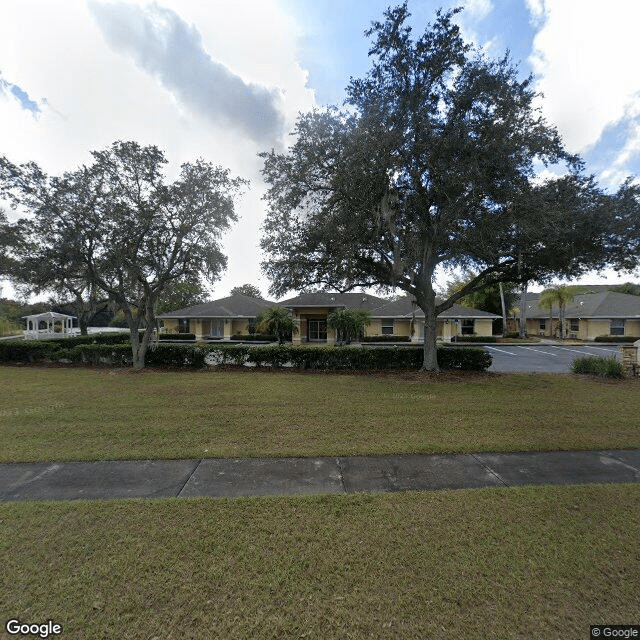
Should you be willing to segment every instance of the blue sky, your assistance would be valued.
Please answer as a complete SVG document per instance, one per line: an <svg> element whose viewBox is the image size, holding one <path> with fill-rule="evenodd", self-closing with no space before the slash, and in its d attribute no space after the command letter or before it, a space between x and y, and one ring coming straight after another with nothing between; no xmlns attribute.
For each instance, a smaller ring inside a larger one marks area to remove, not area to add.
<svg viewBox="0 0 640 640"><path fill-rule="evenodd" d="M367 73L369 43L363 34L373 20L380 19L388 3L377 0L161 0L3 0L0 4L0 153L19 163L34 160L53 175L89 161L89 150L104 148L117 139L133 139L165 149L171 173L183 162L201 157L231 168L232 172L251 180L251 188L237 205L241 221L225 240L230 268L211 294L221 298L235 285L252 281L266 293L269 284L260 272L259 230L265 214L258 152L285 146L298 113L319 105L341 104L349 78ZM580 154L605 188L615 189L627 175L640 175L640 67L640 40L635 36L640 19L639 0L463 0L459 2L414 0L409 2L414 32L420 33L439 7L465 6L458 19L465 37L496 58L509 49L523 77L532 73L544 98L539 104L548 121L558 127L569 150ZM595 283L614 277L607 274L586 278Z"/></svg>

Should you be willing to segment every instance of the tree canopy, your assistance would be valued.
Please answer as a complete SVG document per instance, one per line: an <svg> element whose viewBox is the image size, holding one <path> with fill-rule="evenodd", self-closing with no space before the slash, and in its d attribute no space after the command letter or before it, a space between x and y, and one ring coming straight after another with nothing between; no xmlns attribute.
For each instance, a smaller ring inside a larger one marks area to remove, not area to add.
<svg viewBox="0 0 640 640"><path fill-rule="evenodd" d="M240 294L259 299L263 298L261 292L256 286L248 283L240 286L237 286L231 289L230 295Z"/></svg>
<svg viewBox="0 0 640 640"><path fill-rule="evenodd" d="M493 61L463 40L453 17L460 9L439 13L423 34L413 40L406 3L386 11L382 22L375 22L366 35L371 39L371 69L365 77L352 80L347 88L346 109L331 107L299 116L292 146L284 153L263 153L268 209L262 246L268 256L262 266L272 283L270 293L276 296L311 286L348 290L361 285L401 289L413 297L425 314L425 369L436 369L436 316L473 291L501 282L543 281L556 274L570 277L604 262L606 198L591 178L580 175L581 161L565 151L557 130L546 123L535 107L531 77L521 80L508 55ZM436 268L454 266L475 271L476 277L451 296L436 304L433 285ZM568 172L564 177L543 182L536 178L536 169L554 163Z"/></svg>
<svg viewBox="0 0 640 640"><path fill-rule="evenodd" d="M176 283L197 282L202 277L213 283L227 264L219 244L220 236L236 218L232 200L245 181L230 177L228 170L201 160L183 164L178 179L172 183L166 183L162 170L167 161L158 147L118 141L105 150L92 152L93 164L51 179L34 163L18 166L0 157L0 190L33 216L18 222L32 254L33 263L49 263L52 288L74 281L107 297L116 309L122 310L131 331L134 367L141 368L155 323L156 305L163 292ZM139 331L143 326L146 330L140 340Z"/></svg>

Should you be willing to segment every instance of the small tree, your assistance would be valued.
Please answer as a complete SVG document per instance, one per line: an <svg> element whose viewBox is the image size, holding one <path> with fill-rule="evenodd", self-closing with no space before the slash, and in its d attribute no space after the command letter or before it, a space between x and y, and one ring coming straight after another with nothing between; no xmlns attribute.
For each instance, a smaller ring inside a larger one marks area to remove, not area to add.
<svg viewBox="0 0 640 640"><path fill-rule="evenodd" d="M573 301L574 297L582 290L578 287L559 286L543 291L540 296L539 306L549 312L551 324L553 320L553 306L557 304L559 311L560 335L561 339L564 339L566 334L565 329L565 317L566 305Z"/></svg>
<svg viewBox="0 0 640 640"><path fill-rule="evenodd" d="M283 308L274 306L263 311L257 318L257 332L274 335L278 338L279 344L292 340L292 335L297 332L297 328L289 312Z"/></svg>
<svg viewBox="0 0 640 640"><path fill-rule="evenodd" d="M336 331L336 337L339 344L349 343L363 333L366 326L370 325L371 319L371 315L369 311L364 309L336 309L328 315L327 321L327 325Z"/></svg>
<svg viewBox="0 0 640 640"><path fill-rule="evenodd" d="M259 289L255 286L247 283L240 286L237 286L231 289L230 295L235 295L240 294L259 299L261 299L262 295Z"/></svg>

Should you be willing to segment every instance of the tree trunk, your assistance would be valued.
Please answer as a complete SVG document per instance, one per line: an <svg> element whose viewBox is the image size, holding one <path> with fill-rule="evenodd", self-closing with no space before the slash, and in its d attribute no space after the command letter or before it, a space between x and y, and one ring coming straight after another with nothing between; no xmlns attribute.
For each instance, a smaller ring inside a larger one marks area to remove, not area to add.
<svg viewBox="0 0 640 640"><path fill-rule="evenodd" d="M507 332L507 322L506 309L504 295L503 287L501 281L499 284L499 289L501 301L502 317L502 336L505 337Z"/></svg>
<svg viewBox="0 0 640 640"><path fill-rule="evenodd" d="M425 315L424 334L423 360L422 371L439 371L437 359L437 347L436 343L437 337L437 318L435 308L435 292L429 282L425 297L417 301L418 305L423 311Z"/></svg>
<svg viewBox="0 0 640 640"><path fill-rule="evenodd" d="M520 315L519 338L526 338L526 301L527 287L527 283L524 283L522 287L520 306Z"/></svg>
<svg viewBox="0 0 640 640"><path fill-rule="evenodd" d="M88 335L88 321L86 317L82 314L78 316L78 322L80 330L80 335L84 336Z"/></svg>
<svg viewBox="0 0 640 640"><path fill-rule="evenodd" d="M560 303L559 308L560 330L561 339L564 340L566 335L565 330L565 322L564 318L565 314L565 305Z"/></svg>

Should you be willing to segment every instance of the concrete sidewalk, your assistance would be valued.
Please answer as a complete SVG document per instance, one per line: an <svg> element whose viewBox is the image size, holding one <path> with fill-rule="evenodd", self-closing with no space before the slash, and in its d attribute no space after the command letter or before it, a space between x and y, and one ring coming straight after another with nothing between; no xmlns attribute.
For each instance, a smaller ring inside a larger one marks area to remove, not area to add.
<svg viewBox="0 0 640 640"><path fill-rule="evenodd" d="M463 454L457 455L418 455L363 457L116 461L0 464L0 501L138 498L167 497L224 497L396 491L518 486L525 485L640 482L640 449L633 450Z"/></svg>

